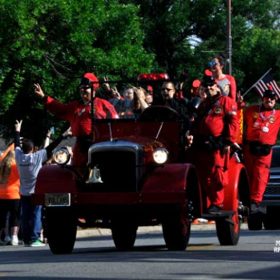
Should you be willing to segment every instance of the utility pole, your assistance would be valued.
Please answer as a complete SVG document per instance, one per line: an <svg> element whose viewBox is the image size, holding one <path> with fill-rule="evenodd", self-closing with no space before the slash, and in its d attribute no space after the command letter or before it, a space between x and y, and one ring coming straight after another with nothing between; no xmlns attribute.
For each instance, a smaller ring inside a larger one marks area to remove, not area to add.
<svg viewBox="0 0 280 280"><path fill-rule="evenodd" d="M227 54L228 70L228 74L232 75L232 43L231 26L231 13L232 11L231 0L227 0Z"/></svg>

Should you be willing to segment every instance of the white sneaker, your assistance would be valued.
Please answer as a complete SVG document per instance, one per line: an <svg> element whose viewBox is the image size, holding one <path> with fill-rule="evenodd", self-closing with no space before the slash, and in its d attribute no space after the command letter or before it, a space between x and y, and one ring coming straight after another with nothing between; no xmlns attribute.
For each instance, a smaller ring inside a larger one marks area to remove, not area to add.
<svg viewBox="0 0 280 280"><path fill-rule="evenodd" d="M19 241L17 236L15 235L13 235L11 239L11 244L12 246L16 246L19 245Z"/></svg>

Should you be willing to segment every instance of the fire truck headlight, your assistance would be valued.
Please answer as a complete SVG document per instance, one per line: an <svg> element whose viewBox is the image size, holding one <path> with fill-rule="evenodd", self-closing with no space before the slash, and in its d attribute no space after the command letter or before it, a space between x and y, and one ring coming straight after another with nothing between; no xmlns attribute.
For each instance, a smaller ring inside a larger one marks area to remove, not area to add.
<svg viewBox="0 0 280 280"><path fill-rule="evenodd" d="M71 157L69 150L65 147L62 147L58 149L53 153L53 159L55 162L56 163L60 165L64 165L68 163Z"/></svg>
<svg viewBox="0 0 280 280"><path fill-rule="evenodd" d="M154 161L158 164L163 164L167 161L168 157L168 151L164 148L157 148L153 153L153 157Z"/></svg>

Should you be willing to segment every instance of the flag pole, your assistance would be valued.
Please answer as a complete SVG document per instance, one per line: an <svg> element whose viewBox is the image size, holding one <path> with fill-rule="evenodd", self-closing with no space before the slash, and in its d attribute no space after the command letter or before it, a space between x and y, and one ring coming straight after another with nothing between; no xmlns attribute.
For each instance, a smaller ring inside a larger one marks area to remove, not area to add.
<svg viewBox="0 0 280 280"><path fill-rule="evenodd" d="M266 73L261 76L262 77L258 79L257 82L256 82L242 95L243 99L245 96L245 94L246 96L248 92L254 87L255 87L256 84L266 75L273 69L271 67Z"/></svg>

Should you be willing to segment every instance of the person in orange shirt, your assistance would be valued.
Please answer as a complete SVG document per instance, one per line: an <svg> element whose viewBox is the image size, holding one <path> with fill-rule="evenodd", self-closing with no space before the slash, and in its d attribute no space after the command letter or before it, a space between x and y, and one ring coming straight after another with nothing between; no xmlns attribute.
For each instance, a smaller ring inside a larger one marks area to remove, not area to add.
<svg viewBox="0 0 280 280"><path fill-rule="evenodd" d="M3 153L0 157L0 238L4 231L5 233L5 241L0 240L0 244L4 245L10 242L13 245L18 245L18 232L19 228L20 208L20 200L19 187L20 185L19 176L15 160L14 148L14 144L11 144ZM11 230L11 240L9 237L8 233L9 232L5 232L6 224L7 217L8 213L10 216L9 218Z"/></svg>

